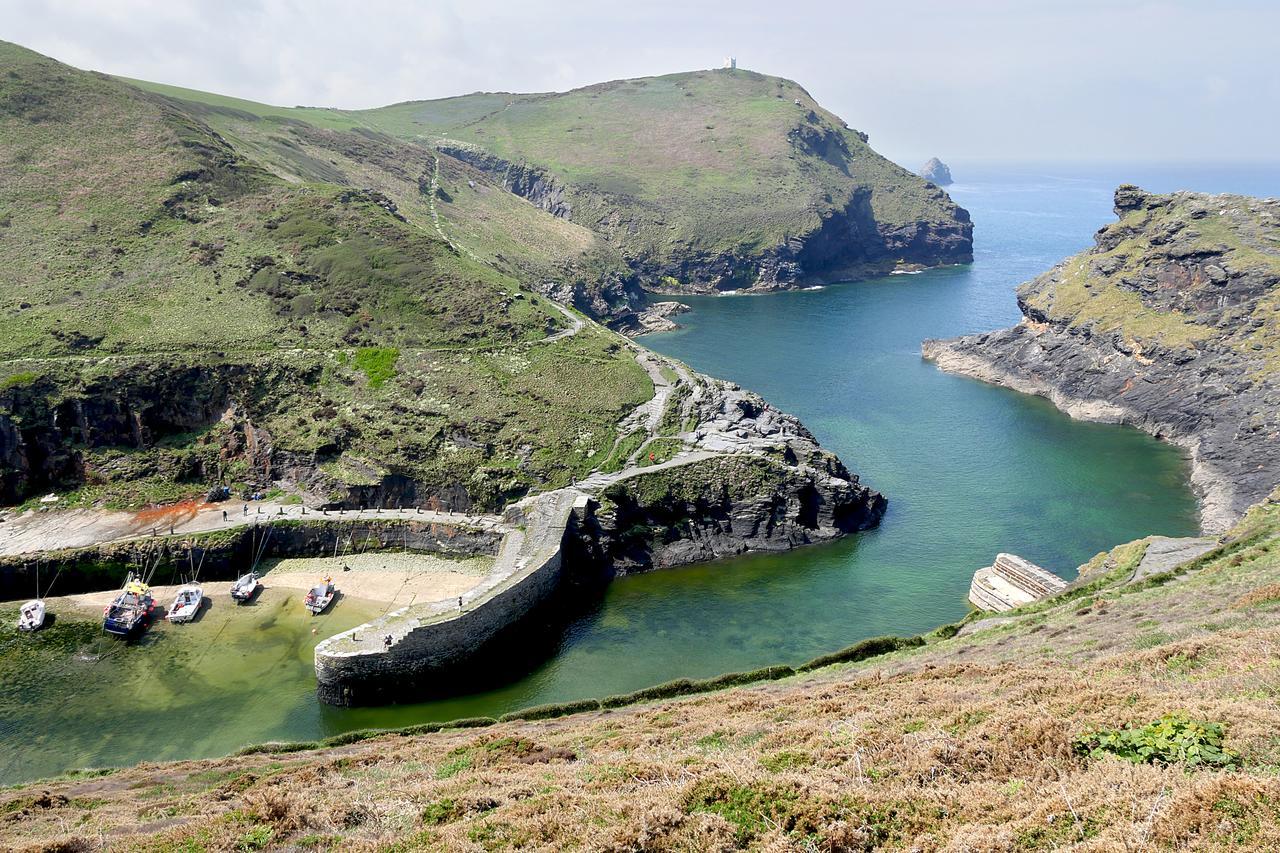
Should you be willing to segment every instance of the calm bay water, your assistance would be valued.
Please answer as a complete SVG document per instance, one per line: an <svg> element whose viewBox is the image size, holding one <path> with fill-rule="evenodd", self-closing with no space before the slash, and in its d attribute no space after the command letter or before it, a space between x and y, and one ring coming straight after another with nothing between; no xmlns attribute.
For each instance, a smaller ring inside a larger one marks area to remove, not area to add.
<svg viewBox="0 0 1280 853"><path fill-rule="evenodd" d="M1000 551L1015 551L1069 578L1075 567L1102 549L1149 534L1188 535L1196 531L1196 510L1181 453L1132 429L1070 421L1044 401L941 373L918 357L920 340L997 328L1018 320L1012 288L1090 243L1093 230L1111 220L1111 193L1118 182L1135 181L1155 191L1182 189L1280 194L1280 168L982 169L952 164L961 181L950 190L977 222L974 265L764 297L692 298L681 331L645 339L648 345L701 371L737 381L798 416L865 481L891 498L882 527L834 544L777 555L754 555L615 581L598 607L567 627L555 656L526 676L497 690L439 702L371 709L331 709L314 701L310 626L291 607L219 622L217 643L201 636L199 624L89 662L55 654L41 662L50 677L31 677L11 655L0 666L0 784L79 767L223 754L250 743L274 739L311 739L367 726L391 726L501 712L532 704L624 692L680 676L699 676L803 660L877 634L919 632L963 616L970 575ZM333 630L351 620L335 614Z"/></svg>

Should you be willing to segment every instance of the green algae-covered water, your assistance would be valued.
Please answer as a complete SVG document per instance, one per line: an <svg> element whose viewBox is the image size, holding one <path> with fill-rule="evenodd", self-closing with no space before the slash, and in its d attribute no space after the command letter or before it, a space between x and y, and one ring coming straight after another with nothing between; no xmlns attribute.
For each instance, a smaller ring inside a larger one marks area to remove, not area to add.
<svg viewBox="0 0 1280 853"><path fill-rule="evenodd" d="M837 543L778 555L757 555L617 580L597 606L567 627L548 660L498 689L445 701L371 709L333 709L315 702L311 652L317 639L296 601L270 598L239 613L223 602L195 626L161 630L136 647L102 642L92 628L0 642L0 784L84 767L224 754L251 743L274 739L310 740L352 729L501 713L521 706L623 692L662 681L800 661L877 634L919 632L963 616L971 573L1001 551L1015 551L1068 577L1090 556L1117 543L1150 534L1187 535L1196 532L1196 511L1182 454L1132 429L1070 421L1044 401L941 373L918 357L920 340L996 328L1018 320L1012 288L1090 243L1092 231L1110 219L1111 192L1124 179L1157 191L1183 188L1268 194L1280 188L1279 171L1206 169L1146 174L1124 168L1083 173L1037 169L980 172L957 167L962 182L951 189L977 222L974 265L764 297L692 298L680 332L646 338L646 343L703 371L739 382L799 417L866 482L890 496L890 508L880 528ZM346 600L323 619L327 634L351 627L372 614L368 606Z"/></svg>

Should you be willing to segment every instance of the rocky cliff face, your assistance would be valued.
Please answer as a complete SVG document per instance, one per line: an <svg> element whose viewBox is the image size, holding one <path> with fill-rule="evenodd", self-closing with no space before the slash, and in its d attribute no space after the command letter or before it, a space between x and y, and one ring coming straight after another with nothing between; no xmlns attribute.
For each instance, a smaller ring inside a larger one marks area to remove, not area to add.
<svg viewBox="0 0 1280 853"><path fill-rule="evenodd" d="M913 269L972 261L972 223L967 211L953 203L941 189L928 190L930 200L949 209L951 216L902 222L885 221L874 213L871 190L857 187L844 207L827 212L813 229L762 251L741 250L708 256L696 253L642 264L642 276L648 290L659 293L719 293L727 291L769 292L885 274L900 267Z"/></svg>
<svg viewBox="0 0 1280 853"><path fill-rule="evenodd" d="M476 145L440 144L438 150L483 172L492 181L557 217L569 219L598 233L623 253L641 287L655 293L765 292L884 274L896 268L919 268L972 261L972 223L967 212L952 201L942 189L886 162L867 147L865 134L838 126L830 116L810 110L785 135L792 158L824 171L829 183L789 222L783 236L752 233L752 224L743 224L740 242L705 242L690 223L673 223L688 213L664 208L665 203L647 202L596 186L567 184L549 170L533 164L502 159ZM575 304L625 328L635 328L639 322L627 316L634 311L635 297L589 304L580 299Z"/></svg>
<svg viewBox="0 0 1280 853"><path fill-rule="evenodd" d="M487 504L497 510L508 500L506 494L483 497L453 474L359 460L378 459L377 436L390 431L388 414L405 409L393 401L366 406L363 423L346 422L338 414L336 401L317 394L316 385L325 363L306 357L281 357L271 364L211 360L203 364L177 363L160 358L127 359L91 374L68 369L28 378L18 373L0 393L0 505L15 505L47 492L103 491L122 503L166 502L222 483L242 483L254 491L280 487L306 495L310 505L352 508L414 506L463 511ZM312 440L299 441L298 425L311 419L323 426ZM467 437L455 435L458 446L469 444Z"/></svg>
<svg viewBox="0 0 1280 853"><path fill-rule="evenodd" d="M1280 202L1230 195L1152 195L1127 184L1116 191L1114 208L1121 221L1099 230L1095 246L1018 289L1018 302L1025 318L1014 328L946 341L926 341L922 353L943 369L1046 397L1075 418L1131 424L1188 449L1193 463L1193 484L1202 499L1202 523L1210 532L1223 529L1280 482Z"/></svg>
<svg viewBox="0 0 1280 853"><path fill-rule="evenodd" d="M784 551L805 544L828 541L878 524L886 507L886 498L861 483L834 454L822 448L801 422L734 384L697 375L700 391L691 402L689 416L696 424L687 435L699 450L722 455L621 480L604 490L598 512L600 559L614 572L624 574L735 555L750 551Z"/></svg>
<svg viewBox="0 0 1280 853"><path fill-rule="evenodd" d="M529 201L537 207L557 217L567 219L571 218L572 206L566 196L565 187L546 171L528 164L510 162L477 148L445 144L437 147L439 151L476 168L493 178L506 190Z"/></svg>

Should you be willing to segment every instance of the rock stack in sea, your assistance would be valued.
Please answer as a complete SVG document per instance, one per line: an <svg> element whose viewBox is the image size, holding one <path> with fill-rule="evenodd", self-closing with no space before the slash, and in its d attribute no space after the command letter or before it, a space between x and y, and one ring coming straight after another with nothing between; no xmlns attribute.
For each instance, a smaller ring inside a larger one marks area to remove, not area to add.
<svg viewBox="0 0 1280 853"><path fill-rule="evenodd" d="M937 186L947 186L954 182L949 167L936 157L932 157L921 169L919 175Z"/></svg>

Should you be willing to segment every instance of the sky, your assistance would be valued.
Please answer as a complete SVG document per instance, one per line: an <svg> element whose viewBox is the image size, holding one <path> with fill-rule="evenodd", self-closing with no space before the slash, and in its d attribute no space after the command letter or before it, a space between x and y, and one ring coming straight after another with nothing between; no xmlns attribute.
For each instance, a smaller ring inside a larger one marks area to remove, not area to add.
<svg viewBox="0 0 1280 853"><path fill-rule="evenodd" d="M794 79L852 126L869 133L873 148L912 168L931 155L954 161L1264 162L1280 158L1280 3L1275 0L1152 0L999 0L862 2L646 0L437 0L433 2L378 0L0 0L0 36L79 67L280 104L358 108L479 91L550 91L612 79L714 67L733 54L741 67Z"/></svg>

